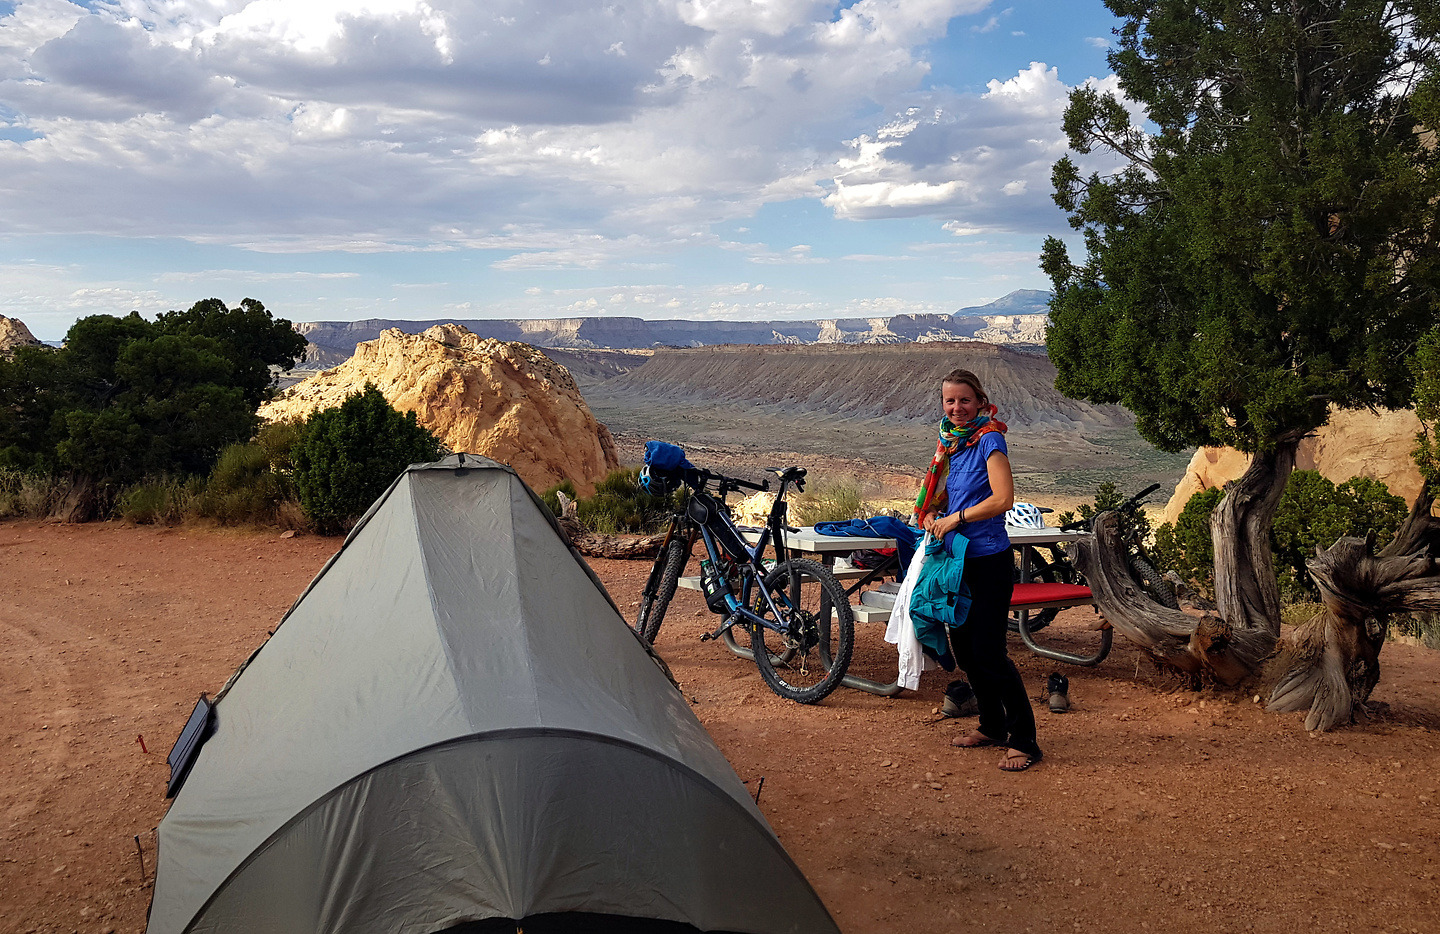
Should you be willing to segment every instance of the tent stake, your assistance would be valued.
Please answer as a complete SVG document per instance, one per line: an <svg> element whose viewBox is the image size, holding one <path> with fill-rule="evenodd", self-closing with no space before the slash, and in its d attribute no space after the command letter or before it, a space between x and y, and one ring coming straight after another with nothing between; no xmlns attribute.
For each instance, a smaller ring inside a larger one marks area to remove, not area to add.
<svg viewBox="0 0 1440 934"><path fill-rule="evenodd" d="M766 778L762 775L759 779L754 796L754 801L757 806L763 786Z"/></svg>
<svg viewBox="0 0 1440 934"><path fill-rule="evenodd" d="M142 886L145 884L146 875L143 857L143 850L137 833L134 837L135 844L137 848L137 854L140 864L140 882Z"/></svg>

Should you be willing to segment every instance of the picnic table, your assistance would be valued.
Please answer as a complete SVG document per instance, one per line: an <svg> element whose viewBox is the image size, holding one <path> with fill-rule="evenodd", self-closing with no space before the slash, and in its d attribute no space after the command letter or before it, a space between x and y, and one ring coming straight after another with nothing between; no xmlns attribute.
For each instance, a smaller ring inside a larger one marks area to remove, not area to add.
<svg viewBox="0 0 1440 934"><path fill-rule="evenodd" d="M1095 654L1083 657L1039 644L1029 629L1030 611L1094 604L1092 594L1086 586L1030 581L1031 553L1036 548L1077 541L1088 536L1088 532L1006 527L1013 548L1021 553L1021 575L1010 604L1017 615L1022 642L1033 652L1044 657L1071 664L1094 666L1108 656L1114 632L1107 628L1101 631L1101 646ZM853 596L868 584L896 570L898 558L871 569L854 567L840 557L855 551L893 549L897 543L892 537L835 536L818 534L812 526L785 534L787 550L818 558L843 583L847 583L846 596ZM888 622L894 603L894 592L862 591L850 607L856 623ZM882 696L893 696L905 689L898 683L883 683L847 673L842 685ZM721 638L728 649L740 657L753 660L751 649L738 644L728 628ZM700 590L699 577L680 578L679 585L690 589ZM746 536L758 537L758 530Z"/></svg>

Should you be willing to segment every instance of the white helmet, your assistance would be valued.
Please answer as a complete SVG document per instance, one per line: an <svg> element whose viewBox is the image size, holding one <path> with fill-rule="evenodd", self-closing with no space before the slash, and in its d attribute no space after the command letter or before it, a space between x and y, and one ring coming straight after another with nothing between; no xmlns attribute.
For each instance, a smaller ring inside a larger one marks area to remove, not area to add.
<svg viewBox="0 0 1440 934"><path fill-rule="evenodd" d="M1018 502L1005 514L1004 521L1006 525L1018 528L1027 528L1042 529L1046 527L1043 515L1037 507L1029 503Z"/></svg>

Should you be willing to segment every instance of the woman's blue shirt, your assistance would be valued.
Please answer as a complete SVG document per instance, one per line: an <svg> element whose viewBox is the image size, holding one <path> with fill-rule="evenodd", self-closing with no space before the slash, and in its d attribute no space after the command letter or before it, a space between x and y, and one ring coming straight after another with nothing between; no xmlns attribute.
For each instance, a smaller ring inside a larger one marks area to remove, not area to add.
<svg viewBox="0 0 1440 934"><path fill-rule="evenodd" d="M993 494L989 481L987 462L991 454L998 451L1008 456L1008 449L1002 432L992 431L981 435L974 445L961 447L950 459L946 485L949 515L979 504ZM944 537L947 549L951 548L954 536L957 532L969 540L966 557L981 557L998 553L1010 548L1010 541L1006 532L1003 515L973 522L963 523Z"/></svg>

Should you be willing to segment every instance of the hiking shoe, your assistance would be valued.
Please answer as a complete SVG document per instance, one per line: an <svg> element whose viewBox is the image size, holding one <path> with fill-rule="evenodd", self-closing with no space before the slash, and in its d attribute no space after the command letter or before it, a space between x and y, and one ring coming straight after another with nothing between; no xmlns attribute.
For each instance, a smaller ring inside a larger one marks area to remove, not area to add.
<svg viewBox="0 0 1440 934"><path fill-rule="evenodd" d="M957 680L952 682L947 686L941 709L942 716L951 718L978 715L978 704L971 686L965 680Z"/></svg>
<svg viewBox="0 0 1440 934"><path fill-rule="evenodd" d="M1068 678L1056 672L1050 675L1047 682L1047 688L1049 709L1053 713L1063 713L1069 710L1070 704L1068 696Z"/></svg>

